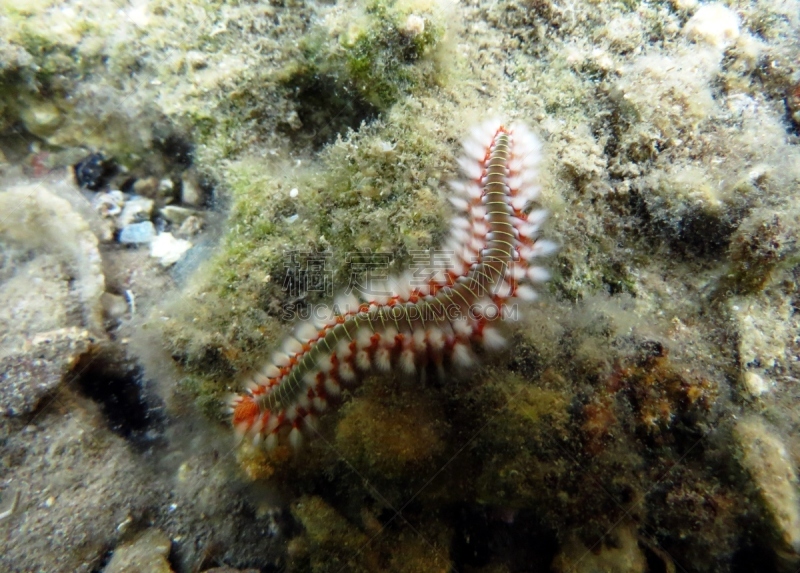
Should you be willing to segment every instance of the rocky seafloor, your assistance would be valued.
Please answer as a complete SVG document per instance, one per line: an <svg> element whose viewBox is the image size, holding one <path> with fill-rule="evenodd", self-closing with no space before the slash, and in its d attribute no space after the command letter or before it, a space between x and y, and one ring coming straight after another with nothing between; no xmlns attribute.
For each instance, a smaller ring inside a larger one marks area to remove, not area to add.
<svg viewBox="0 0 800 573"><path fill-rule="evenodd" d="M800 148L800 1L704 1L376 0L360 2L108 0L3 0L0 4L0 571L19 572L373 572L796 572L800 567L800 361ZM490 117L526 121L545 143L541 202L551 213L542 233L561 247L548 263L552 276L537 302L524 305L504 351L484 357L473 371L426 378L377 373L347 391L340 407L320 420L320 435L297 450L236 445L223 404L291 330L290 313L327 300L346 285L361 260L379 255L393 275L409 267L416 252L441 245L451 218L446 182L456 176L460 141L472 125ZM309 276L323 257L325 289Z"/></svg>

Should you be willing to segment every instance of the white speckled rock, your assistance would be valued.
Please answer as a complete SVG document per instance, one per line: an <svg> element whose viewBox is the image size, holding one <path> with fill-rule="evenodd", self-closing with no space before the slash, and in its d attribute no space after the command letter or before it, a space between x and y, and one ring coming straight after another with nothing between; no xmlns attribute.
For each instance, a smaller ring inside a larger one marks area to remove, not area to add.
<svg viewBox="0 0 800 573"><path fill-rule="evenodd" d="M721 4L708 4L701 6L683 28L684 35L690 40L717 48L723 49L734 42L739 36L739 19L736 13Z"/></svg>

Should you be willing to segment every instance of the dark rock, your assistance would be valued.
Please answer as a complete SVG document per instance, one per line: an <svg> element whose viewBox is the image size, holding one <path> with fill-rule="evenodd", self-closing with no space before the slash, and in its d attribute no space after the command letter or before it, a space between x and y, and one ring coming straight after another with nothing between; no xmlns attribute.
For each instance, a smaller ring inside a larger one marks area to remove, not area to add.
<svg viewBox="0 0 800 573"><path fill-rule="evenodd" d="M103 152L99 152L90 155L77 163L73 167L78 185L83 188L95 191L100 190L118 171L118 167L113 158L109 158Z"/></svg>

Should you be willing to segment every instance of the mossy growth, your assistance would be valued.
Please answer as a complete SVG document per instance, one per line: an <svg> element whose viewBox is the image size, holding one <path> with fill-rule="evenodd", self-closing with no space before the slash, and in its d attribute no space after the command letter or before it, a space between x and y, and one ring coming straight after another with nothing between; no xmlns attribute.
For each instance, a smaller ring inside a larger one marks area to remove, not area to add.
<svg viewBox="0 0 800 573"><path fill-rule="evenodd" d="M776 271L793 267L800 262L798 251L797 220L800 220L800 211L796 207L788 206L782 212L769 209L759 209L746 218L733 235L729 249L730 266L728 272L721 280L715 292L715 299L721 299L733 294L751 295L762 291L770 282Z"/></svg>
<svg viewBox="0 0 800 573"><path fill-rule="evenodd" d="M449 572L452 566L448 554L451 532L436 520L428 517L421 523L404 527L396 523L383 524L369 509L363 509L360 516L362 527L358 527L318 496L305 496L292 505L292 513L303 527L303 533L289 542L289 571L311 571L315 573L335 572L344 570L356 572L425 573Z"/></svg>
<svg viewBox="0 0 800 573"><path fill-rule="evenodd" d="M358 467L368 472L377 472L377 477L384 479L393 479L407 476L414 467L426 469L434 465L430 462L444 450L447 426L436 393L416 383L392 384L387 386L387 380L379 377L366 384L363 393L344 407L341 419L336 429L336 445L339 452Z"/></svg>
<svg viewBox="0 0 800 573"><path fill-rule="evenodd" d="M436 85L441 71L440 54L446 29L443 16L435 3L411 0L370 0L364 7L355 5L345 10L334 11L325 21L325 25L315 28L301 41L301 57L286 67L279 75L279 83L292 92L298 118L302 124L298 143L320 146L330 141L348 128L357 128L362 121L371 119L389 109L402 95L423 87ZM287 129L294 130L299 126L286 125Z"/></svg>

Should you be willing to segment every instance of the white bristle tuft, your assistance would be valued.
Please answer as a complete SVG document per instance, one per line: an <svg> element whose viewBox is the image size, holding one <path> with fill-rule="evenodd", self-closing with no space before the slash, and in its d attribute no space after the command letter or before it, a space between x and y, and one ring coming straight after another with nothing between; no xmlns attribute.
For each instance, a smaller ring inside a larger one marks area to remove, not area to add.
<svg viewBox="0 0 800 573"><path fill-rule="evenodd" d="M278 437L276 433L270 433L264 441L264 448L268 451L272 451L277 447L278 441Z"/></svg>
<svg viewBox="0 0 800 573"><path fill-rule="evenodd" d="M467 200L460 197L449 197L449 200L453 207L460 212L467 212L469 209L469 204Z"/></svg>
<svg viewBox="0 0 800 573"><path fill-rule="evenodd" d="M323 397L317 396L312 400L312 405L315 411L319 413L324 412L327 408L327 401Z"/></svg>
<svg viewBox="0 0 800 573"><path fill-rule="evenodd" d="M530 239L534 238L538 234L539 225L537 224L522 222L518 228L519 234L522 238Z"/></svg>
<svg viewBox="0 0 800 573"><path fill-rule="evenodd" d="M297 427L293 427L289 433L288 440L290 444L294 450L298 450L301 446L303 441L302 432Z"/></svg>
<svg viewBox="0 0 800 573"><path fill-rule="evenodd" d="M538 283L545 282L551 278L551 274L546 268L533 266L527 269L527 277L531 282Z"/></svg>
<svg viewBox="0 0 800 573"><path fill-rule="evenodd" d="M505 338L501 335L497 329L489 327L484 327L482 335L482 343L487 350L496 351L505 348L507 342Z"/></svg>
<svg viewBox="0 0 800 573"><path fill-rule="evenodd" d="M345 382L352 382L356 379L356 375L352 365L348 362L340 362L338 372L340 378Z"/></svg>
<svg viewBox="0 0 800 573"><path fill-rule="evenodd" d="M396 297L403 301L408 300L411 292L411 288L409 284L409 277L405 276L394 279L390 281L390 288Z"/></svg>
<svg viewBox="0 0 800 573"><path fill-rule="evenodd" d="M422 353L427 349L426 335L426 331L421 328L417 328L413 333L412 338L413 349L417 352Z"/></svg>
<svg viewBox="0 0 800 573"><path fill-rule="evenodd" d="M549 256L557 252L559 248L557 244L553 242L545 240L538 240L534 245L532 249L534 257L544 257Z"/></svg>
<svg viewBox="0 0 800 573"><path fill-rule="evenodd" d="M416 369L415 360L415 356L413 350L409 347L403 349L400 355L399 363L401 368L405 373L410 375L415 373Z"/></svg>
<svg viewBox="0 0 800 573"><path fill-rule="evenodd" d="M337 358L341 361L349 359L352 354L349 341L345 339L341 339L337 344L335 349Z"/></svg>
<svg viewBox="0 0 800 573"><path fill-rule="evenodd" d="M532 288L526 285L521 285L516 288L515 296L524 301L533 301L537 299L538 295L536 291Z"/></svg>
<svg viewBox="0 0 800 573"><path fill-rule="evenodd" d="M473 201L479 199L483 192L482 187L473 182L468 182L465 186L465 192L468 198Z"/></svg>
<svg viewBox="0 0 800 573"><path fill-rule="evenodd" d="M500 298L503 299L507 298L511 295L512 289L509 283L504 280L498 283L495 288L494 294Z"/></svg>
<svg viewBox="0 0 800 573"><path fill-rule="evenodd" d="M283 352L289 355L295 355L301 353L303 349L303 344L293 337L287 337L282 346Z"/></svg>
<svg viewBox="0 0 800 573"><path fill-rule="evenodd" d="M325 390L328 395L335 397L341 395L341 387L337 381L330 377L326 377L324 384Z"/></svg>
<svg viewBox="0 0 800 573"><path fill-rule="evenodd" d="M321 331L330 324L330 318L331 318L329 314L325 314L322 316L316 316L317 313L315 312L311 320L312 320L311 324L318 332Z"/></svg>
<svg viewBox="0 0 800 573"><path fill-rule="evenodd" d="M268 378L276 378L280 375L280 371L275 365L270 363L265 365L259 372Z"/></svg>
<svg viewBox="0 0 800 573"><path fill-rule="evenodd" d="M358 311L360 305L356 296L352 294L347 295L339 295L334 301L334 312L340 315L344 315L354 313Z"/></svg>
<svg viewBox="0 0 800 573"><path fill-rule="evenodd" d="M543 209L531 211L527 216L527 222L530 224L540 226L546 219L548 214L548 210Z"/></svg>
<svg viewBox="0 0 800 573"><path fill-rule="evenodd" d="M463 142L463 148L465 153L468 158L474 161L481 162L486 158L486 146L479 141L471 138L468 139Z"/></svg>
<svg viewBox="0 0 800 573"><path fill-rule="evenodd" d="M524 279L527 275L527 268L519 264L512 264L509 271L506 276L509 276L516 281Z"/></svg>
<svg viewBox="0 0 800 573"><path fill-rule="evenodd" d="M525 197L521 195L517 195L510 198L509 203L512 208L518 211L524 211L530 202L530 200Z"/></svg>
<svg viewBox="0 0 800 573"><path fill-rule="evenodd" d="M365 350L359 350L356 354L355 358L356 366L359 369L363 371L368 371L371 367L371 361L369 353Z"/></svg>
<svg viewBox="0 0 800 573"><path fill-rule="evenodd" d="M267 421L264 428L264 433L270 434L275 432L278 427L280 423L279 416L272 414Z"/></svg>
<svg viewBox="0 0 800 573"><path fill-rule="evenodd" d="M378 369L383 372L389 372L391 369L391 357L390 353L388 349L384 347L379 347L375 353L375 364Z"/></svg>
<svg viewBox="0 0 800 573"><path fill-rule="evenodd" d="M474 221L481 221L486 218L487 210L485 206L480 205L476 205L471 208L471 214Z"/></svg>
<svg viewBox="0 0 800 573"><path fill-rule="evenodd" d="M296 338L302 342L308 342L316 339L319 334L319 330L311 323L306 322L297 327L295 332Z"/></svg>
<svg viewBox="0 0 800 573"><path fill-rule="evenodd" d="M281 352L275 352L272 357L272 362L275 366L280 367L284 367L288 365L290 360L288 354Z"/></svg>
<svg viewBox="0 0 800 573"><path fill-rule="evenodd" d="M483 170L481 163L469 158L463 157L456 160L463 174L470 180L476 180L481 177Z"/></svg>
<svg viewBox="0 0 800 573"><path fill-rule="evenodd" d="M365 327L362 327L357 331L356 336L356 347L362 350L370 346L372 342L371 338L372 334L371 330Z"/></svg>
<svg viewBox="0 0 800 573"><path fill-rule="evenodd" d="M429 327L426 338L431 349L438 353L443 349L444 345L444 336L440 328L434 327Z"/></svg>
<svg viewBox="0 0 800 573"><path fill-rule="evenodd" d="M317 379L317 371L313 371L306 372L303 376L303 381L306 386L312 388L316 385Z"/></svg>
<svg viewBox="0 0 800 573"><path fill-rule="evenodd" d="M451 226L453 229L466 230L471 228L472 224L468 219L461 217L454 217L451 221Z"/></svg>
<svg viewBox="0 0 800 573"><path fill-rule="evenodd" d="M332 360L330 356L324 357L318 361L317 366L322 373L327 374L333 369L333 364Z"/></svg>
<svg viewBox="0 0 800 573"><path fill-rule="evenodd" d="M302 408L303 410L308 411L310 404L310 399L306 393L301 393L297 398L296 402L298 410ZM298 414L299 416L299 411Z"/></svg>
<svg viewBox="0 0 800 573"><path fill-rule="evenodd" d="M456 336L461 337L469 337L472 333L472 327L465 318L459 318L451 321L452 328Z"/></svg>
<svg viewBox="0 0 800 573"><path fill-rule="evenodd" d="M466 345L460 342L453 345L452 356L453 361L459 368L467 368L473 364L473 359L470 351Z"/></svg>

